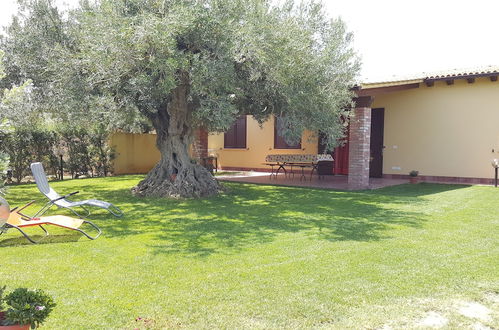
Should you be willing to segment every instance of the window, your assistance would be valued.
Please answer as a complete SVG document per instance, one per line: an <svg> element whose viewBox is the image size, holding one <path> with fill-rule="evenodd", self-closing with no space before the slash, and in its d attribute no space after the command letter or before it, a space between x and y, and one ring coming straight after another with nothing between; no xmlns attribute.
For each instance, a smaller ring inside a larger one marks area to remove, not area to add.
<svg viewBox="0 0 499 330"><path fill-rule="evenodd" d="M284 138L279 135L278 131L279 121L277 117L276 117L274 121L274 149L301 149L301 142L295 145L290 145L286 142Z"/></svg>
<svg viewBox="0 0 499 330"><path fill-rule="evenodd" d="M224 148L246 148L246 119L246 115L240 117L235 121L233 125L224 135Z"/></svg>

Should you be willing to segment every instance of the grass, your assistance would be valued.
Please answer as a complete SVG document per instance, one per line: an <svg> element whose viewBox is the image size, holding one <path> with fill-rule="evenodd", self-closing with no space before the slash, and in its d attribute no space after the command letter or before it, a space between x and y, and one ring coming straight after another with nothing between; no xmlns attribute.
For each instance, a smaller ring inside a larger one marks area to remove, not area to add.
<svg viewBox="0 0 499 330"><path fill-rule="evenodd" d="M135 199L128 190L140 180L141 176L123 176L101 179L84 179L52 183L59 192L81 191L79 198L100 198L118 204L127 213L123 219L114 218L103 211L96 211L91 219L102 228L104 235L93 242L64 230L53 230L54 237L44 244L30 245L13 230L0 237L0 280L11 289L19 286L42 289L52 294L58 305L43 328L52 329L120 328L338 328L413 328L431 311L447 319L448 328L465 328L480 324L494 328L499 324L499 190L491 187L428 184L404 185L364 192L347 192L227 183L228 191L221 196L200 200ZM10 187L8 198L12 206L36 198L42 206L43 199L32 184ZM488 317L475 318L463 316L459 311L464 303L477 302L490 310Z"/></svg>

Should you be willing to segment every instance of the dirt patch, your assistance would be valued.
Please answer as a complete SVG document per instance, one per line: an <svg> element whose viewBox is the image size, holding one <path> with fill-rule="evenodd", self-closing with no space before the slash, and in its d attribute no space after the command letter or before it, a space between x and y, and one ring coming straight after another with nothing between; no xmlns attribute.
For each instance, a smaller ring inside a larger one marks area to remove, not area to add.
<svg viewBox="0 0 499 330"><path fill-rule="evenodd" d="M491 311L490 309L483 305L475 302L462 302L460 307L458 308L458 312L462 315L469 318L477 319L481 321L486 321L484 322L490 321L491 317L490 318Z"/></svg>
<svg viewBox="0 0 499 330"><path fill-rule="evenodd" d="M493 329L489 327L478 322L476 323L474 323L471 327L472 330L493 330Z"/></svg>
<svg viewBox="0 0 499 330"><path fill-rule="evenodd" d="M495 292L486 292L484 296L485 300L492 303L499 304L499 293Z"/></svg>
<svg viewBox="0 0 499 330"><path fill-rule="evenodd" d="M419 326L427 328L439 328L443 327L448 324L448 319L442 315L436 312L432 311L428 312L424 318L422 318L418 323L417 321L417 326Z"/></svg>

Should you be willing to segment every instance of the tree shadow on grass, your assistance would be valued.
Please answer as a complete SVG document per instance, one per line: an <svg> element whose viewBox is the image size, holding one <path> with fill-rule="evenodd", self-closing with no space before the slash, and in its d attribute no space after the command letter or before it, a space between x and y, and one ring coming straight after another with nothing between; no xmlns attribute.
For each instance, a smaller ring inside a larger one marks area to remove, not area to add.
<svg viewBox="0 0 499 330"><path fill-rule="evenodd" d="M312 239L335 241L376 241L390 238L390 230L393 226L420 227L429 219L424 212L425 196L461 188L465 186L431 184L403 185L371 191L354 192L253 185L235 183L225 184L230 190L220 196L204 199L180 200L170 200L158 198L136 198L131 195L128 186L124 188L113 185L113 180L99 182L78 180L74 189L92 193L92 197L110 201L117 204L125 213L124 218L116 218L104 211L93 211L92 221L101 227L105 237L133 239L129 236L148 234L148 245L158 254L178 254L194 256L204 256L216 253L230 253L251 245L269 242L275 239L277 235L300 232ZM416 206L407 209L407 205ZM89 198L82 194L81 198Z"/></svg>
<svg viewBox="0 0 499 330"><path fill-rule="evenodd" d="M50 235L46 237L42 235L30 235L30 237L36 241L38 241L37 245L62 243L75 242L79 241L82 236L79 234L60 234L56 235ZM4 247L26 245L33 245L33 243L29 242L26 238L19 233L19 236L6 238L7 239L2 239L2 236L0 236L0 247Z"/></svg>
<svg viewBox="0 0 499 330"><path fill-rule="evenodd" d="M472 185L460 184L443 184L426 182L422 182L417 184L404 184L386 187L385 188L372 191L374 194L379 193L380 195L392 197L392 196L403 197L424 197L424 196L447 192L459 189L469 188Z"/></svg>

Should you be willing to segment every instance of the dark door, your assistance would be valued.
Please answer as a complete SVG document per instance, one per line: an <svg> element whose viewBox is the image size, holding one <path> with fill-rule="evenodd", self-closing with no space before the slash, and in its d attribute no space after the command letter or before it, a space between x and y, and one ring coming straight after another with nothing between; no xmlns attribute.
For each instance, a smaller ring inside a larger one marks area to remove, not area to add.
<svg viewBox="0 0 499 330"><path fill-rule="evenodd" d="M318 173L321 175L334 175L333 169L334 165L334 162L322 162L322 165L321 163L319 164ZM324 134L321 132L319 132L318 147L318 153L321 154L331 154L334 160L334 156L332 151L326 149L325 138Z"/></svg>
<svg viewBox="0 0 499 330"><path fill-rule="evenodd" d="M384 108L378 108L372 109L371 120L371 129L370 152L370 177L382 177L383 161L383 148L384 116Z"/></svg>
<svg viewBox="0 0 499 330"><path fill-rule="evenodd" d="M333 165L332 174L341 175L348 175L348 170L349 148L348 142L349 138L349 127L346 133L346 137L342 141L342 146L336 148L332 151L326 150L325 145L322 141L323 141L322 133L319 134L319 138L318 151L319 154L328 153L326 154L331 154L334 160Z"/></svg>
<svg viewBox="0 0 499 330"><path fill-rule="evenodd" d="M333 159L334 157L334 173L338 175L348 175L349 159L349 128L348 126L346 136L343 140L342 146L335 148L334 154Z"/></svg>

